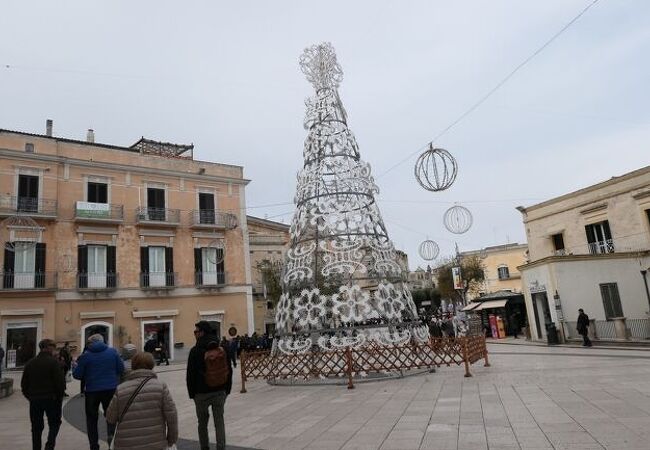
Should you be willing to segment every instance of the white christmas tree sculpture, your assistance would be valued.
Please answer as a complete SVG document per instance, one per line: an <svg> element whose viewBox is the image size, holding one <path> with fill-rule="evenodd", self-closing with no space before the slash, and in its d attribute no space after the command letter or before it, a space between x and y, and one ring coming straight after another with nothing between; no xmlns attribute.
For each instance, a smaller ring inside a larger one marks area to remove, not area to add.
<svg viewBox="0 0 650 450"><path fill-rule="evenodd" d="M316 90L315 95L307 101L305 128L309 131L304 146L304 166L298 176L295 200L296 209L291 226L291 244L282 276L283 293L277 307L276 324L278 337L276 349L284 353L303 352L319 347L324 350L340 347L356 348L367 345L396 345L415 339L426 342L429 336L427 327L421 324L410 292L404 281L406 275L398 263L395 249L389 238L375 199L378 189L373 180L369 164L361 160L356 139L347 126L347 117L337 91L343 75L333 48L329 42L307 48L300 58L300 68Z"/></svg>

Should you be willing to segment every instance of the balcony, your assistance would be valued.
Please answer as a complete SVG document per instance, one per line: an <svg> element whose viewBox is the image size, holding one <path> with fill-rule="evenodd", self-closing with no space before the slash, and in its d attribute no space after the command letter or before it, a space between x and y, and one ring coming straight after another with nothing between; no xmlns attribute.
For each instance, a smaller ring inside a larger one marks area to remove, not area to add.
<svg viewBox="0 0 650 450"><path fill-rule="evenodd" d="M122 223L124 218L124 209L122 205L85 202L77 201L75 204L75 221L80 222L114 223Z"/></svg>
<svg viewBox="0 0 650 450"><path fill-rule="evenodd" d="M233 214L215 210L194 210L190 212L191 216L191 224L192 228L203 229L220 229L227 230L234 229L237 225L237 217Z"/></svg>
<svg viewBox="0 0 650 450"><path fill-rule="evenodd" d="M172 209L148 207L138 207L136 210L136 222L140 224L156 226L175 227L180 224L180 209Z"/></svg>
<svg viewBox="0 0 650 450"><path fill-rule="evenodd" d="M140 274L140 287L143 289L170 289L175 287L177 277L177 273L173 272L144 272Z"/></svg>
<svg viewBox="0 0 650 450"><path fill-rule="evenodd" d="M55 219L57 216L57 200L40 199L29 197L0 196L0 217L12 216L18 214L26 215L35 218L50 218Z"/></svg>
<svg viewBox="0 0 650 450"><path fill-rule="evenodd" d="M588 243L588 249L590 254L597 254L614 253L615 249L614 244L612 239L606 239L608 240L599 241Z"/></svg>
<svg viewBox="0 0 650 450"><path fill-rule="evenodd" d="M0 272L2 279L0 286L0 291L21 291L44 290L53 290L57 288L57 272L21 272L7 271L5 272Z"/></svg>
<svg viewBox="0 0 650 450"><path fill-rule="evenodd" d="M217 287L226 285L226 274L223 272L195 272L195 286L198 288L206 288Z"/></svg>
<svg viewBox="0 0 650 450"><path fill-rule="evenodd" d="M84 291L99 291L104 290L108 291L117 289L119 280L118 273L78 273L76 277L77 281L77 289Z"/></svg>

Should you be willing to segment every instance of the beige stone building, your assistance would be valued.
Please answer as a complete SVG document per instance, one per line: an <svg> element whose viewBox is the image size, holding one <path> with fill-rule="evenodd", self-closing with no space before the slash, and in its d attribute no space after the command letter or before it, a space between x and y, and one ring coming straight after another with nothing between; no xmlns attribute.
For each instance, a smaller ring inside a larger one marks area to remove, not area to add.
<svg viewBox="0 0 650 450"><path fill-rule="evenodd" d="M33 355L39 338L49 337L82 346L90 333L103 333L110 345L119 346L131 342L141 347L148 338L154 337L167 346L171 358L182 358L193 344L193 324L200 319L210 320L220 333L233 326L241 334L254 331L253 299L251 285L249 238L245 213L245 185L242 167L194 160L191 145L177 145L141 139L130 147L94 143L94 134L89 130L87 142L54 137L49 122L45 135L0 130L0 220L20 215L32 217L39 226L35 244L22 242L24 230L3 228L4 243L0 289L0 339L8 355L8 366L20 366Z"/></svg>
<svg viewBox="0 0 650 450"><path fill-rule="evenodd" d="M650 170L649 166L532 206L518 208L522 214L528 242L530 262L520 267L533 339L546 339L548 325L555 325L562 339L576 337L575 322L580 307L595 321L590 331L602 339L650 338L650 324L648 318L650 295L647 286L647 274L650 264Z"/></svg>
<svg viewBox="0 0 650 450"><path fill-rule="evenodd" d="M273 334L275 327L275 308L272 289L265 281L261 267L269 265L279 278L285 254L289 244L289 225L265 219L249 216L247 217L249 234L251 270L254 304L254 332L261 334Z"/></svg>
<svg viewBox="0 0 650 450"><path fill-rule="evenodd" d="M484 268L485 279L477 292L468 293L468 300L484 295L502 291L518 293L522 293L521 275L517 267L526 263L528 256L527 252L528 246L524 244L513 243L494 246L490 246L479 250L460 252L461 257L480 255Z"/></svg>

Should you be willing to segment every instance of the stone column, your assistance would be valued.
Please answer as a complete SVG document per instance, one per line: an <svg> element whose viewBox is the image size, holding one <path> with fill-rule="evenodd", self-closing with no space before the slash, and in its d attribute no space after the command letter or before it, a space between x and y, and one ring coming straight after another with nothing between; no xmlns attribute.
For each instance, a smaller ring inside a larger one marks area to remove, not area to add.
<svg viewBox="0 0 650 450"><path fill-rule="evenodd" d="M618 339L626 339L626 340L630 338L630 334L626 326L626 317L618 317L611 319L614 321L616 337Z"/></svg>

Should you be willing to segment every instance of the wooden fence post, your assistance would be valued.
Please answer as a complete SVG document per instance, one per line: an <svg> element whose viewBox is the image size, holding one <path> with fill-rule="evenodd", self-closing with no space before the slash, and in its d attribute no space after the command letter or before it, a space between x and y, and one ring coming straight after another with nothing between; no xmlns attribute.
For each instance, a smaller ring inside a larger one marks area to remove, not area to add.
<svg viewBox="0 0 650 450"><path fill-rule="evenodd" d="M245 387L246 377L246 365L247 367L246 360L246 353L247 352L243 351L240 356L240 360L241 382L241 388L240 393L246 393L247 391Z"/></svg>
<svg viewBox="0 0 650 450"><path fill-rule="evenodd" d="M463 357L465 368L465 373L464 377L472 377L472 375L470 372L470 366L468 350L467 339L466 337L463 338Z"/></svg>
<svg viewBox="0 0 650 450"><path fill-rule="evenodd" d="M352 373L353 371L353 365L352 352L350 347L346 348L347 370L348 380L348 384L347 388L350 389L354 389Z"/></svg>
<svg viewBox="0 0 650 450"><path fill-rule="evenodd" d="M484 337L483 336L482 341L484 351L483 353L485 362L484 365L484 367L490 367L486 342L486 338Z"/></svg>

